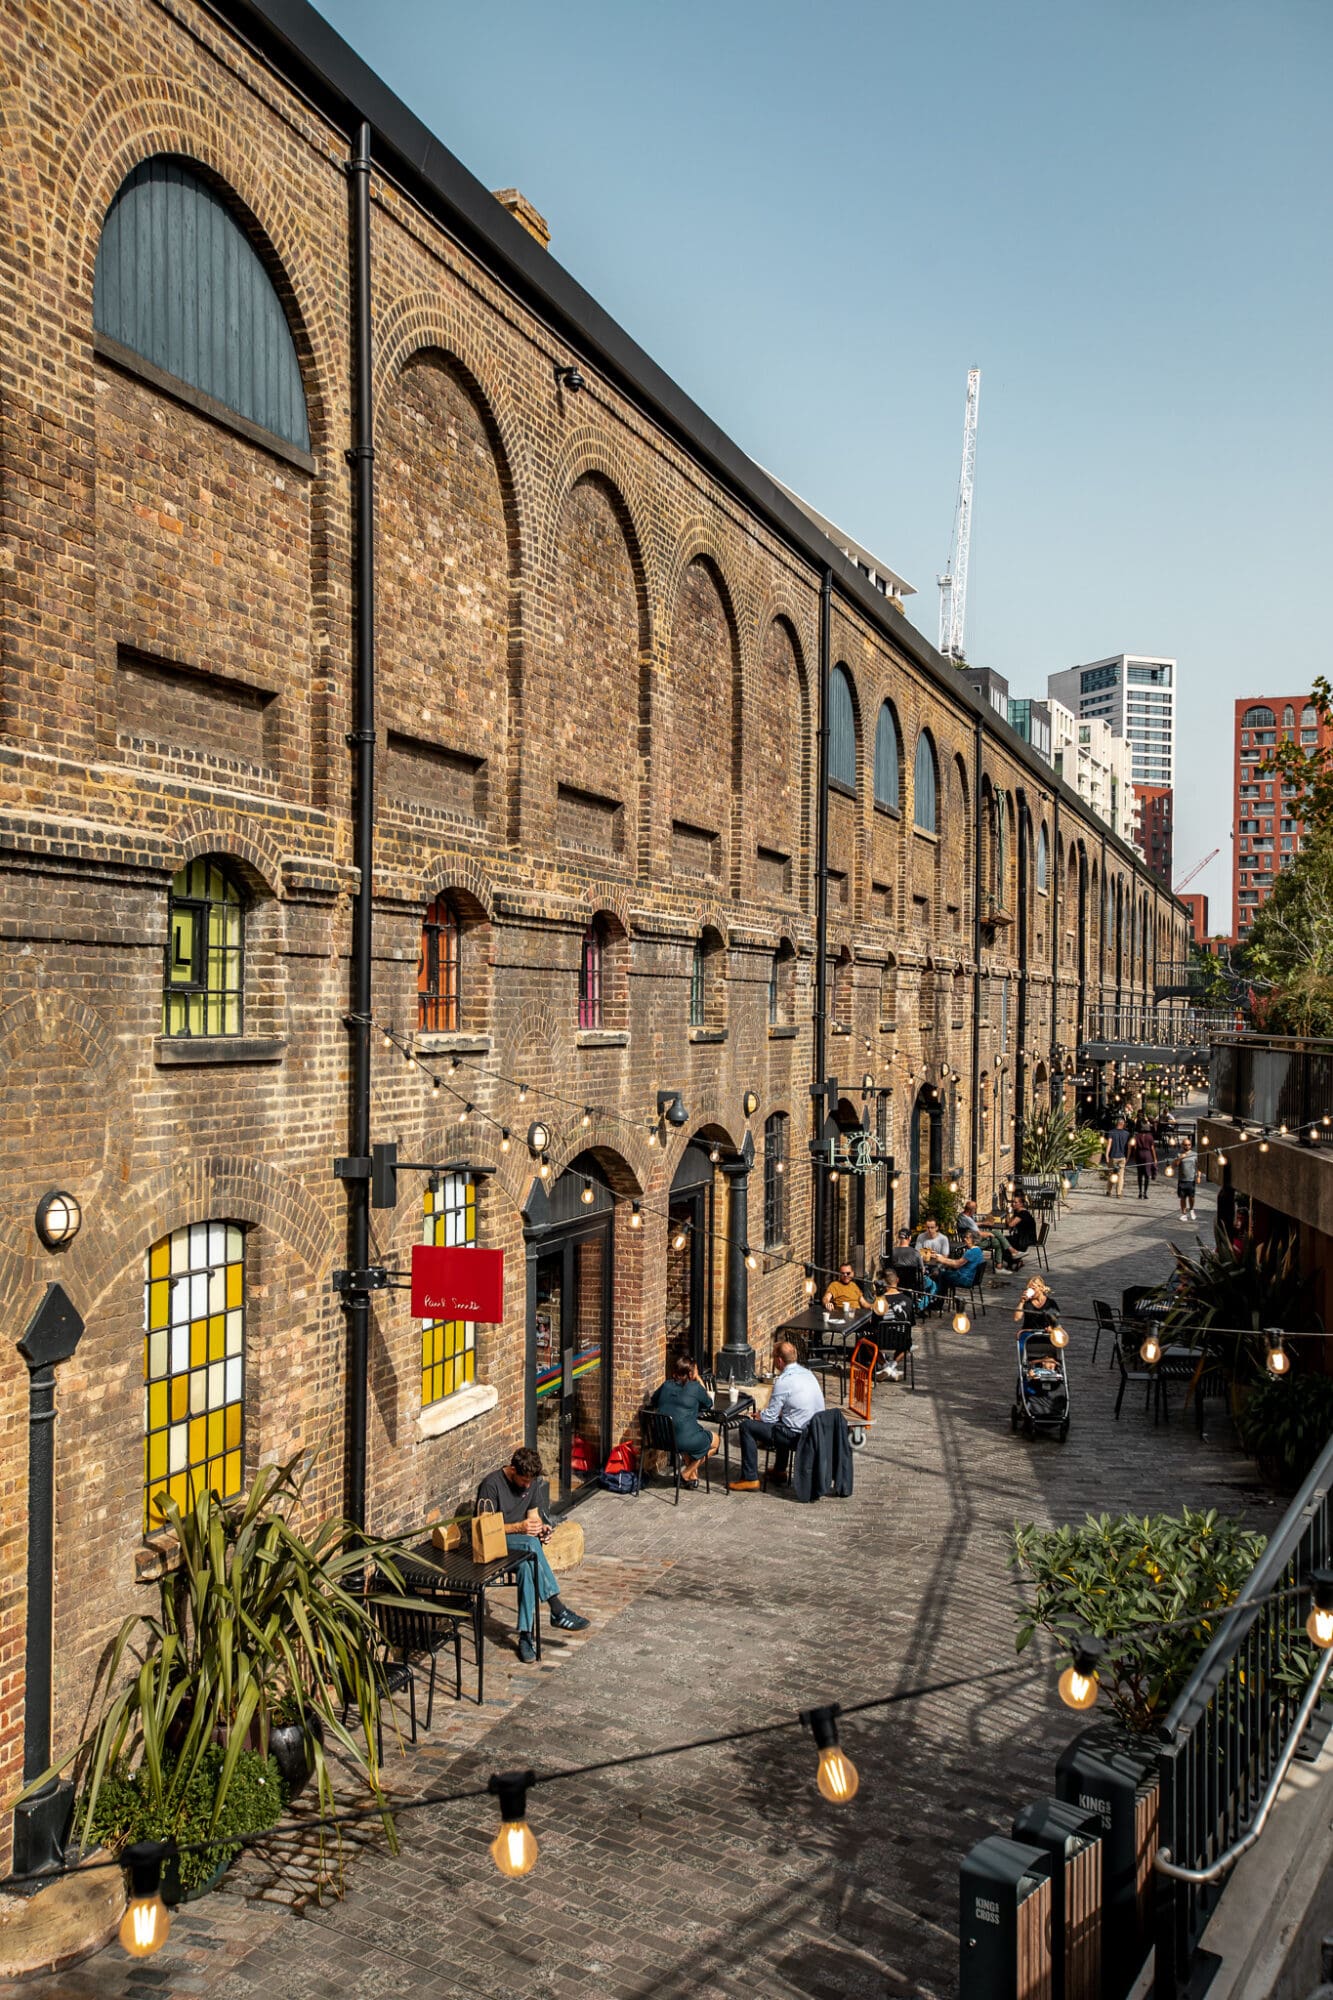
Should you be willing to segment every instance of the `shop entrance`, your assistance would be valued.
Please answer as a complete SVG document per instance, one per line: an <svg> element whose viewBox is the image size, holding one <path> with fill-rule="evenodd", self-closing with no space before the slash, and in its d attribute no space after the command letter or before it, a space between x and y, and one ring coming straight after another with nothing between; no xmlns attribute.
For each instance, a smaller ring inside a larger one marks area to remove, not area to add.
<svg viewBox="0 0 1333 2000"><path fill-rule="evenodd" d="M866 1274L866 1174L840 1171L836 1180L827 1179L824 1265L831 1274L844 1262L850 1262L856 1272ZM832 1140L844 1156L852 1144L861 1138L865 1129L849 1100L841 1099L832 1118L827 1121L824 1130L825 1146Z"/></svg>
<svg viewBox="0 0 1333 2000"><path fill-rule="evenodd" d="M938 1095L930 1085L918 1095L912 1111L909 1130L911 1219L914 1227L923 1220L923 1202L928 1201L931 1184L943 1179L943 1110Z"/></svg>
<svg viewBox="0 0 1333 2000"><path fill-rule="evenodd" d="M555 1505L564 1507L595 1486L609 1449L612 1381L612 1309L614 1290L613 1198L594 1156L581 1154L547 1192L538 1182L526 1208L528 1343L525 1441L542 1452Z"/></svg>
<svg viewBox="0 0 1333 2000"><path fill-rule="evenodd" d="M671 1186L669 1199L665 1332L667 1355L684 1348L702 1370L711 1368L714 1345L714 1307L711 1277L711 1252L714 1228L714 1171L709 1142L694 1139L687 1147Z"/></svg>

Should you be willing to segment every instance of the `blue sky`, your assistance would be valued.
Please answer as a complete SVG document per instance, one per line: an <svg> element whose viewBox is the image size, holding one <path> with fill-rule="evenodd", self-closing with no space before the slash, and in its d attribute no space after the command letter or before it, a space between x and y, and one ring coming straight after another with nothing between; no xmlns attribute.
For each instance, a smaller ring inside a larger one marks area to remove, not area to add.
<svg viewBox="0 0 1333 2000"><path fill-rule="evenodd" d="M1009 676L1014 693L1043 693L1047 672L1120 650L1162 652L1181 661L1175 845L1178 877L1215 844L1223 851L1194 884L1212 893L1214 925L1229 924L1231 705L1236 696L1301 689L1329 665L1324 602L1330 563L1328 340L1333 314L1329 252L1333 9L1323 0L974 0L819 6L808 0L619 1L321 0L326 17L483 182L519 186L552 223L552 252L739 443L918 586L909 614L933 640L957 482L966 369L983 370L967 652Z"/></svg>

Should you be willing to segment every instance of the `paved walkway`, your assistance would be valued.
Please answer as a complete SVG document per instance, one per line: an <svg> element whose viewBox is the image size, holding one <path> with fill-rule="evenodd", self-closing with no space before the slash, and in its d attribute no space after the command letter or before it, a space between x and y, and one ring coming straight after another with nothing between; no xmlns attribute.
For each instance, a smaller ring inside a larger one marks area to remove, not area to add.
<svg viewBox="0 0 1333 2000"><path fill-rule="evenodd" d="M496 1824L489 1802L429 1810L405 1820L397 1859L372 1840L350 1863L346 1899L300 1914L254 1900L264 1865L251 1860L221 1892L180 1913L161 1956L135 1965L114 1947L76 1971L26 1989L41 2000L188 1994L281 1996L283 2000L413 1995L432 2000L614 1996L625 2000L852 2000L955 1992L957 1861L977 1837L1007 1828L1016 1805L1052 1788L1054 1756L1073 1731L1048 1666L1029 1654L1013 1679L924 1700L844 1728L862 1783L851 1807L831 1808L815 1792L810 1741L798 1732L539 1790L529 1804L542 1859L525 1883L503 1882L485 1851ZM1216 1505L1265 1526L1279 1516L1219 1418L1204 1442L1179 1416L1163 1432L1129 1399L1117 1425L1106 1348L1092 1370L1090 1327L1072 1329L1072 1434L1066 1446L1011 1436L1012 1282L968 1337L932 1327L918 1352L917 1391L883 1394L851 1501L801 1508L776 1495L594 1498L581 1511L591 1555L568 1595L594 1618L590 1633L551 1650L546 1671L514 1669L484 1711L453 1708L403 1785L463 1787L498 1769L575 1764L759 1722L830 1697L850 1702L1013 1659L1013 1590L1005 1567L1006 1533L1015 1518L1064 1522L1091 1510ZM1168 1270L1170 1242L1187 1239L1170 1182L1145 1203L1079 1190L1052 1242L1053 1285L1068 1316ZM1211 1228L1211 1191L1201 1190L1200 1228ZM291 1878L269 1890L290 1902Z"/></svg>

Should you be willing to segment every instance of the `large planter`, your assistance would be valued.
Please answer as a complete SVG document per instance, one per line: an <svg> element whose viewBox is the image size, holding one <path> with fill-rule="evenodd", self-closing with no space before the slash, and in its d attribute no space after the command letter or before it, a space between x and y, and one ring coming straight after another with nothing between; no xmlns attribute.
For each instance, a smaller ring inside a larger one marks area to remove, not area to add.
<svg viewBox="0 0 1333 2000"><path fill-rule="evenodd" d="M308 1782L315 1768L310 1739L323 1740L322 1721L316 1713L310 1713L306 1723L281 1724L271 1728L269 1738L269 1753L277 1764L290 1798L295 1798Z"/></svg>
<svg viewBox="0 0 1333 2000"><path fill-rule="evenodd" d="M162 1900L170 1908L196 1900L210 1893L218 1886L236 1858L235 1854L224 1851L222 1856L206 1878L187 1889L182 1889L179 1878L179 1858L174 1854L169 1854L163 1864L161 1890Z"/></svg>

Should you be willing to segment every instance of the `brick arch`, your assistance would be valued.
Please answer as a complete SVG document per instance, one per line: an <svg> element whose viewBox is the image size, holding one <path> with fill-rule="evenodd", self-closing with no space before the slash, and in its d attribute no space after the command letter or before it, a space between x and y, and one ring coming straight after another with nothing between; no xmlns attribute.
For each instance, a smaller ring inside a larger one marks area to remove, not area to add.
<svg viewBox="0 0 1333 2000"><path fill-rule="evenodd" d="M221 101L167 77L143 73L119 78L97 94L66 149L52 207L51 239L64 244L63 280L67 290L85 301L90 329L96 255L105 216L117 191L136 166L159 153L188 159L212 176L243 208L259 233L259 247L287 314L302 371L313 449L328 450L334 387L342 373L339 333L306 226L281 180L263 172L259 155L226 115Z"/></svg>
<svg viewBox="0 0 1333 2000"><path fill-rule="evenodd" d="M543 572L553 576L558 558L557 536L564 507L574 488L586 478L595 477L609 492L611 504L624 532L639 601L641 649L646 653L653 647L657 627L649 571L649 539L643 528L649 512L631 458L601 432L585 422L566 436L550 472L539 530L539 559Z"/></svg>
<svg viewBox="0 0 1333 2000"><path fill-rule="evenodd" d="M172 874L187 863L208 854L238 861L246 866L251 887L261 894L280 899L282 895L282 853L270 836L247 819L223 810L205 810L191 815L169 830L166 837L175 854L166 863Z"/></svg>
<svg viewBox="0 0 1333 2000"><path fill-rule="evenodd" d="M433 851L421 871L419 896L423 907L440 895L462 890L476 904L487 922L493 921L495 892L492 880L475 857L442 848Z"/></svg>
<svg viewBox="0 0 1333 2000"><path fill-rule="evenodd" d="M437 353L457 372L476 405L492 443L506 506L511 585L530 573L536 540L534 479L524 431L503 376L471 334L462 314L436 292L414 292L400 297L376 323L374 403L377 433L386 418L398 382L413 361Z"/></svg>
<svg viewBox="0 0 1333 2000"><path fill-rule="evenodd" d="M607 881L585 889L581 899L585 906L588 919L600 914L610 915L615 920L626 940L633 935L630 893L624 886Z"/></svg>

